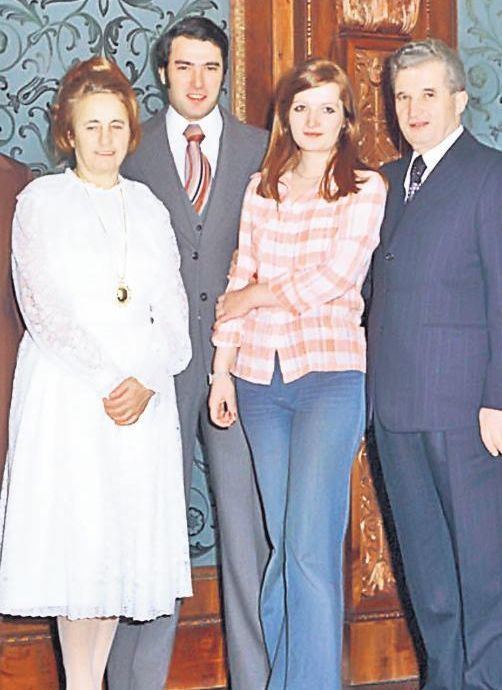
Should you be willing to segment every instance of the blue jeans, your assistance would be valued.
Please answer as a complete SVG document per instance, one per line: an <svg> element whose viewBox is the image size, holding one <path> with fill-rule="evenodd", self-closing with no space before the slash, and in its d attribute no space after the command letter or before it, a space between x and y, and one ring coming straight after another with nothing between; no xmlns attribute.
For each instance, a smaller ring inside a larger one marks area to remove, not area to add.
<svg viewBox="0 0 502 690"><path fill-rule="evenodd" d="M340 690L343 622L343 543L348 519L350 474L353 458L361 440L364 424L364 374L356 371L310 373L293 382L284 384L277 362L271 385L254 384L238 378L237 389L240 417L251 448L264 509L267 529L272 549L261 592L260 613L271 672L267 690Z"/></svg>

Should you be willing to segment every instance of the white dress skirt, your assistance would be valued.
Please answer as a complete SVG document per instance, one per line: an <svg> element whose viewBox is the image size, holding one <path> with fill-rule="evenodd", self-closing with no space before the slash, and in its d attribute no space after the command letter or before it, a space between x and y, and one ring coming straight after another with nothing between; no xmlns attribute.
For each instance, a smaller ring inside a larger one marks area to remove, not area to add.
<svg viewBox="0 0 502 690"><path fill-rule="evenodd" d="M0 500L0 613L27 616L65 616L72 619L123 615L139 621L173 613L176 598L191 595L190 564L183 485L181 444L173 376L187 366L191 355L187 300L179 272L179 254L167 210L144 185L121 178L117 186L107 191L86 183L69 171L35 180L19 195L13 227L13 272L16 291L27 328L19 350L10 417L10 442ZM120 382L131 375L155 392L137 424L119 427L104 413L103 400ZM117 301L116 292L123 267L131 299L122 305Z"/></svg>

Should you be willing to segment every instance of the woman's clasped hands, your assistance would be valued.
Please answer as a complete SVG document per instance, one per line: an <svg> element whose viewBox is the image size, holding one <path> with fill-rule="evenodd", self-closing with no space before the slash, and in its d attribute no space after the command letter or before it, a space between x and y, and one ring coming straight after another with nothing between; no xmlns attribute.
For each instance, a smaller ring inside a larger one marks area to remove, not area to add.
<svg viewBox="0 0 502 690"><path fill-rule="evenodd" d="M148 389L134 377L128 377L123 381L109 394L107 398L103 398L103 403L106 414L118 425L122 426L134 424L140 418L147 406L150 399L154 394L154 391Z"/></svg>

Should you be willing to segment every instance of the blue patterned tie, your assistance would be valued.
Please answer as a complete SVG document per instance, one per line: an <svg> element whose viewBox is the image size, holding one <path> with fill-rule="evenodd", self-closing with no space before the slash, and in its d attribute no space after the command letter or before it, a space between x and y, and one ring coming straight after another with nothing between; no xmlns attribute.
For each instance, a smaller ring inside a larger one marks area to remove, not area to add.
<svg viewBox="0 0 502 690"><path fill-rule="evenodd" d="M421 154L414 159L411 169L410 174L410 183L408 192L406 198L405 202L407 203L411 201L420 188L421 184L422 177L427 167Z"/></svg>

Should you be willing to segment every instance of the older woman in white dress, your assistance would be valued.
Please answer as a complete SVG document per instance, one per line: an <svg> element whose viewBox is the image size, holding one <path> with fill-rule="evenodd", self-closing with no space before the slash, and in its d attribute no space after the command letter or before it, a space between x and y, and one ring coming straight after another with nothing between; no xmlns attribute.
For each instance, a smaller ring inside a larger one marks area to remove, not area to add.
<svg viewBox="0 0 502 690"><path fill-rule="evenodd" d="M57 616L68 690L99 690L119 615L142 621L173 613L176 599L191 594L189 555L183 491L180 439L173 376L186 367L191 353L187 322L187 302L179 272L179 256L167 210L145 186L119 177L119 166L139 138L138 108L131 85L117 67L103 58L93 58L74 67L64 78L53 113L53 134L56 147L64 154L74 154L74 169L35 180L19 196L13 228L13 269L16 291L27 328L19 353L10 418L10 444L0 503L0 612L7 615Z"/></svg>

